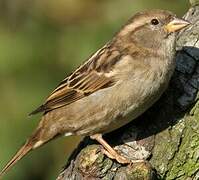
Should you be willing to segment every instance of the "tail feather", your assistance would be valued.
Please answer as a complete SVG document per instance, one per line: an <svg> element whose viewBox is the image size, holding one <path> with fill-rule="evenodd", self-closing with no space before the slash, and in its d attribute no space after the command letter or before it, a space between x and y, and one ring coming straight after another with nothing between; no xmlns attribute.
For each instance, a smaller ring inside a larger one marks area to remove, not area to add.
<svg viewBox="0 0 199 180"><path fill-rule="evenodd" d="M2 176L8 171L21 159L26 155L32 150L36 148L37 148L43 144L43 141L39 140L39 136L41 131L40 132L40 128L38 128L35 132L17 152L14 156L0 172L0 180Z"/></svg>
<svg viewBox="0 0 199 180"><path fill-rule="evenodd" d="M33 146L33 144L32 143L28 141L29 142L24 143L26 144L22 146L19 150L14 156L7 164L0 173L0 180L2 176L11 168L21 159L28 153L32 150Z"/></svg>

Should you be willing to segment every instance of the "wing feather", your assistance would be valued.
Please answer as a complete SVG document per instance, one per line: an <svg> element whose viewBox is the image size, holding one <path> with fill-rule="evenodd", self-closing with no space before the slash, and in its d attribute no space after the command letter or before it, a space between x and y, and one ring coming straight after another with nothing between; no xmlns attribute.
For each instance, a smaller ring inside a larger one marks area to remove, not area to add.
<svg viewBox="0 0 199 180"><path fill-rule="evenodd" d="M116 51L111 50L106 46L101 49L95 54L87 61L69 76L64 79L58 86L50 95L46 100L45 103L38 108L29 115L35 114L41 112L47 112L60 107L65 106L72 103L93 93L101 89L110 87L111 86L115 83L114 77L106 74L112 73L111 72L113 67L117 62L119 60L118 55L121 54ZM105 57L109 57L106 60Z"/></svg>

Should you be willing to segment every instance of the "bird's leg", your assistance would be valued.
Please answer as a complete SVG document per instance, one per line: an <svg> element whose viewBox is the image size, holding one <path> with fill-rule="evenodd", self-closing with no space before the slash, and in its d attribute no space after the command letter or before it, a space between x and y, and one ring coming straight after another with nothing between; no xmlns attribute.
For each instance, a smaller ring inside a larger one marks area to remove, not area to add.
<svg viewBox="0 0 199 180"><path fill-rule="evenodd" d="M95 140L99 142L104 148L102 151L105 155L112 159L114 159L118 161L119 163L123 164L127 164L131 163L131 161L122 156L117 152L103 139L101 134L97 134L90 136L90 138Z"/></svg>

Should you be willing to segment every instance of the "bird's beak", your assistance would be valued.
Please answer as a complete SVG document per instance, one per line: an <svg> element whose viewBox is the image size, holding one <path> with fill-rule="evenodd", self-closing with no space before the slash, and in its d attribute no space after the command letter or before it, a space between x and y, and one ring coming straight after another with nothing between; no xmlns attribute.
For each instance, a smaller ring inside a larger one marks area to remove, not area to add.
<svg viewBox="0 0 199 180"><path fill-rule="evenodd" d="M173 20L164 26L164 29L169 33L175 32L180 30L188 26L189 25L191 24L189 22L179 18L174 18Z"/></svg>

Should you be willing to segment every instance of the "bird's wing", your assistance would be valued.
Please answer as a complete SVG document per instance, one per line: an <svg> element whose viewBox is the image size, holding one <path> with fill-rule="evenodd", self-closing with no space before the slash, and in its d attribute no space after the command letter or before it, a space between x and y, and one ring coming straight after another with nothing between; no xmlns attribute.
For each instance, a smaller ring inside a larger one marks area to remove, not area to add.
<svg viewBox="0 0 199 180"><path fill-rule="evenodd" d="M71 75L64 79L50 95L46 100L44 104L43 104L29 115L35 114L41 112L47 112L52 110L72 103L101 89L111 87L115 82L116 84L112 70L113 66L119 61L120 57L120 53L116 50L112 49L107 46L105 46L97 52L75 71Z"/></svg>

